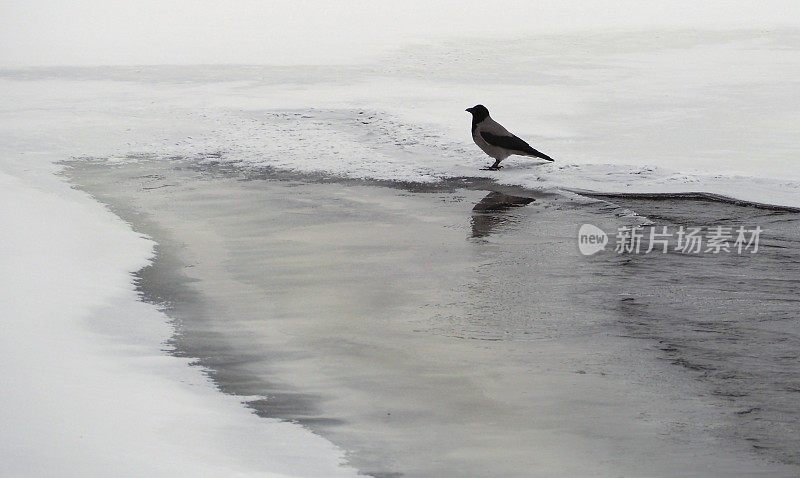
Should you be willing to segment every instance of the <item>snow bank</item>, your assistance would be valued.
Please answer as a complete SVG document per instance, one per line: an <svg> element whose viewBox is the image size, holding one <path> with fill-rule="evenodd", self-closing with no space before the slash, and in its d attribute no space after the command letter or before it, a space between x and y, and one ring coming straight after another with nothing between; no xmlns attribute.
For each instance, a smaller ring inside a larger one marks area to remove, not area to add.
<svg viewBox="0 0 800 478"><path fill-rule="evenodd" d="M3 377L0 398L0 459L3 476L300 476L315 477L356 476L355 470L341 466L342 452L323 439L294 424L258 418L234 397L219 393L198 368L188 366L188 360L169 356L162 348L172 332L167 317L152 306L138 301L130 273L144 266L152 255L152 242L134 233L129 226L84 194L71 189L52 175L54 168L49 162L27 160L26 164L8 161L0 164L0 245L0 283L3 289L0 373Z"/></svg>
<svg viewBox="0 0 800 478"><path fill-rule="evenodd" d="M148 145L145 149L160 152L146 157L189 159L202 164L227 163L246 169L274 168L318 175L400 182L433 183L455 178L490 178L502 184L533 189L554 189L608 193L702 193L762 204L800 208L800 168L785 168L766 165L762 167L763 176L713 172L714 162L696 161L701 168L677 171L646 160L637 162L577 162L558 156L555 164L514 156L505 161L502 171L481 170L493 162L473 145L462 141L444 128L432 123L414 123L384 111L367 109L287 110L218 111L203 113L204 120L211 120L215 126L213 134L186 138L176 143L164 142ZM112 161L135 161L142 156L135 154L111 156ZM197 114L189 112L182 123L197 123ZM468 129L468 119L464 119L464 127Z"/></svg>

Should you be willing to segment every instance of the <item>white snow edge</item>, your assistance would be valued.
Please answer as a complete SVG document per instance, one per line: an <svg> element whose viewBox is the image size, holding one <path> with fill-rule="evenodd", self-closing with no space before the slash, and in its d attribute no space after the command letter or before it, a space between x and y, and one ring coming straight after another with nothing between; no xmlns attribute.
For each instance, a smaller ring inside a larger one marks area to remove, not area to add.
<svg viewBox="0 0 800 478"><path fill-rule="evenodd" d="M254 476L319 477L356 476L356 471L343 465L343 452L327 441L296 424L259 418L236 397L220 393L198 367L190 367L187 359L170 356L162 348L173 331L166 316L151 305L139 301L130 274L147 264L152 256L153 242L132 231L131 227L87 195L72 188L52 174L57 170L50 162L26 164L0 163L0 237L3 249L0 259L3 329L0 335L0 371L3 377L0 398L0 460L3 476L150 476Z"/></svg>

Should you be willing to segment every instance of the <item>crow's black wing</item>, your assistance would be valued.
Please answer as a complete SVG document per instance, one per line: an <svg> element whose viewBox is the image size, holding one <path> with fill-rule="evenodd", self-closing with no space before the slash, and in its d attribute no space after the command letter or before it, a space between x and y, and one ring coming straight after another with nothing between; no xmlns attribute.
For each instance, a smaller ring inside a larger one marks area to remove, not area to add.
<svg viewBox="0 0 800 478"><path fill-rule="evenodd" d="M480 134L485 141L491 145L531 155L550 161L554 161L552 158L541 152L533 148L523 140L513 135L509 136L502 135L497 135L482 131Z"/></svg>

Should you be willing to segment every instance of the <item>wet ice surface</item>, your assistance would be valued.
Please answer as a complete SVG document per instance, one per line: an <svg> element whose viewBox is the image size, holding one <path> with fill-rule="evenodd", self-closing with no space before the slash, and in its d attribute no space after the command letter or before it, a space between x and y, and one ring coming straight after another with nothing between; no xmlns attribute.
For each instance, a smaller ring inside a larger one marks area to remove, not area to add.
<svg viewBox="0 0 800 478"><path fill-rule="evenodd" d="M797 403L800 396L800 337L798 333L800 322L800 214L740 207L705 201L657 201L617 199L617 203L646 216L661 226L688 225L706 227L736 224L762 227L766 231L757 253L707 255L657 254L644 257L617 257L615 261L615 290L621 290L625 298L613 305L619 313L619 320L631 337L657 340L666 360L687 369L696 378L710 385L710 393L728 402L735 409L734 434L791 463L800 463L800 408Z"/></svg>
<svg viewBox="0 0 800 478"><path fill-rule="evenodd" d="M260 414L301 422L349 451L351 464L374 476L794 476L798 468L797 292L799 287L798 215L701 201L618 199L613 203L497 187L491 192L471 189L486 182L457 180L439 186L379 187L365 183L200 166L195 163L139 160L128 164L76 163L69 174L74 181L160 243L159 261L142 271L140 286L147 299L164 304L179 324L174 351L198 358L225 392L264 397L251 403ZM610 252L587 258L578 254L575 236L579 225L588 222L607 229L647 222L706 226L719 223L757 224L765 228L761 252L751 256L616 255Z"/></svg>

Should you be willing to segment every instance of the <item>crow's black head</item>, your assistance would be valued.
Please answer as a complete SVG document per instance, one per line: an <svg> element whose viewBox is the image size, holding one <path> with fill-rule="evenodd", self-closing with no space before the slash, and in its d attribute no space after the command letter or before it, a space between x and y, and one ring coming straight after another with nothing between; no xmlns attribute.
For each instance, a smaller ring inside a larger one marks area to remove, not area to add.
<svg viewBox="0 0 800 478"><path fill-rule="evenodd" d="M484 106L480 104L470 108L464 110L471 113L475 122L479 122L488 117L489 113L488 109Z"/></svg>

